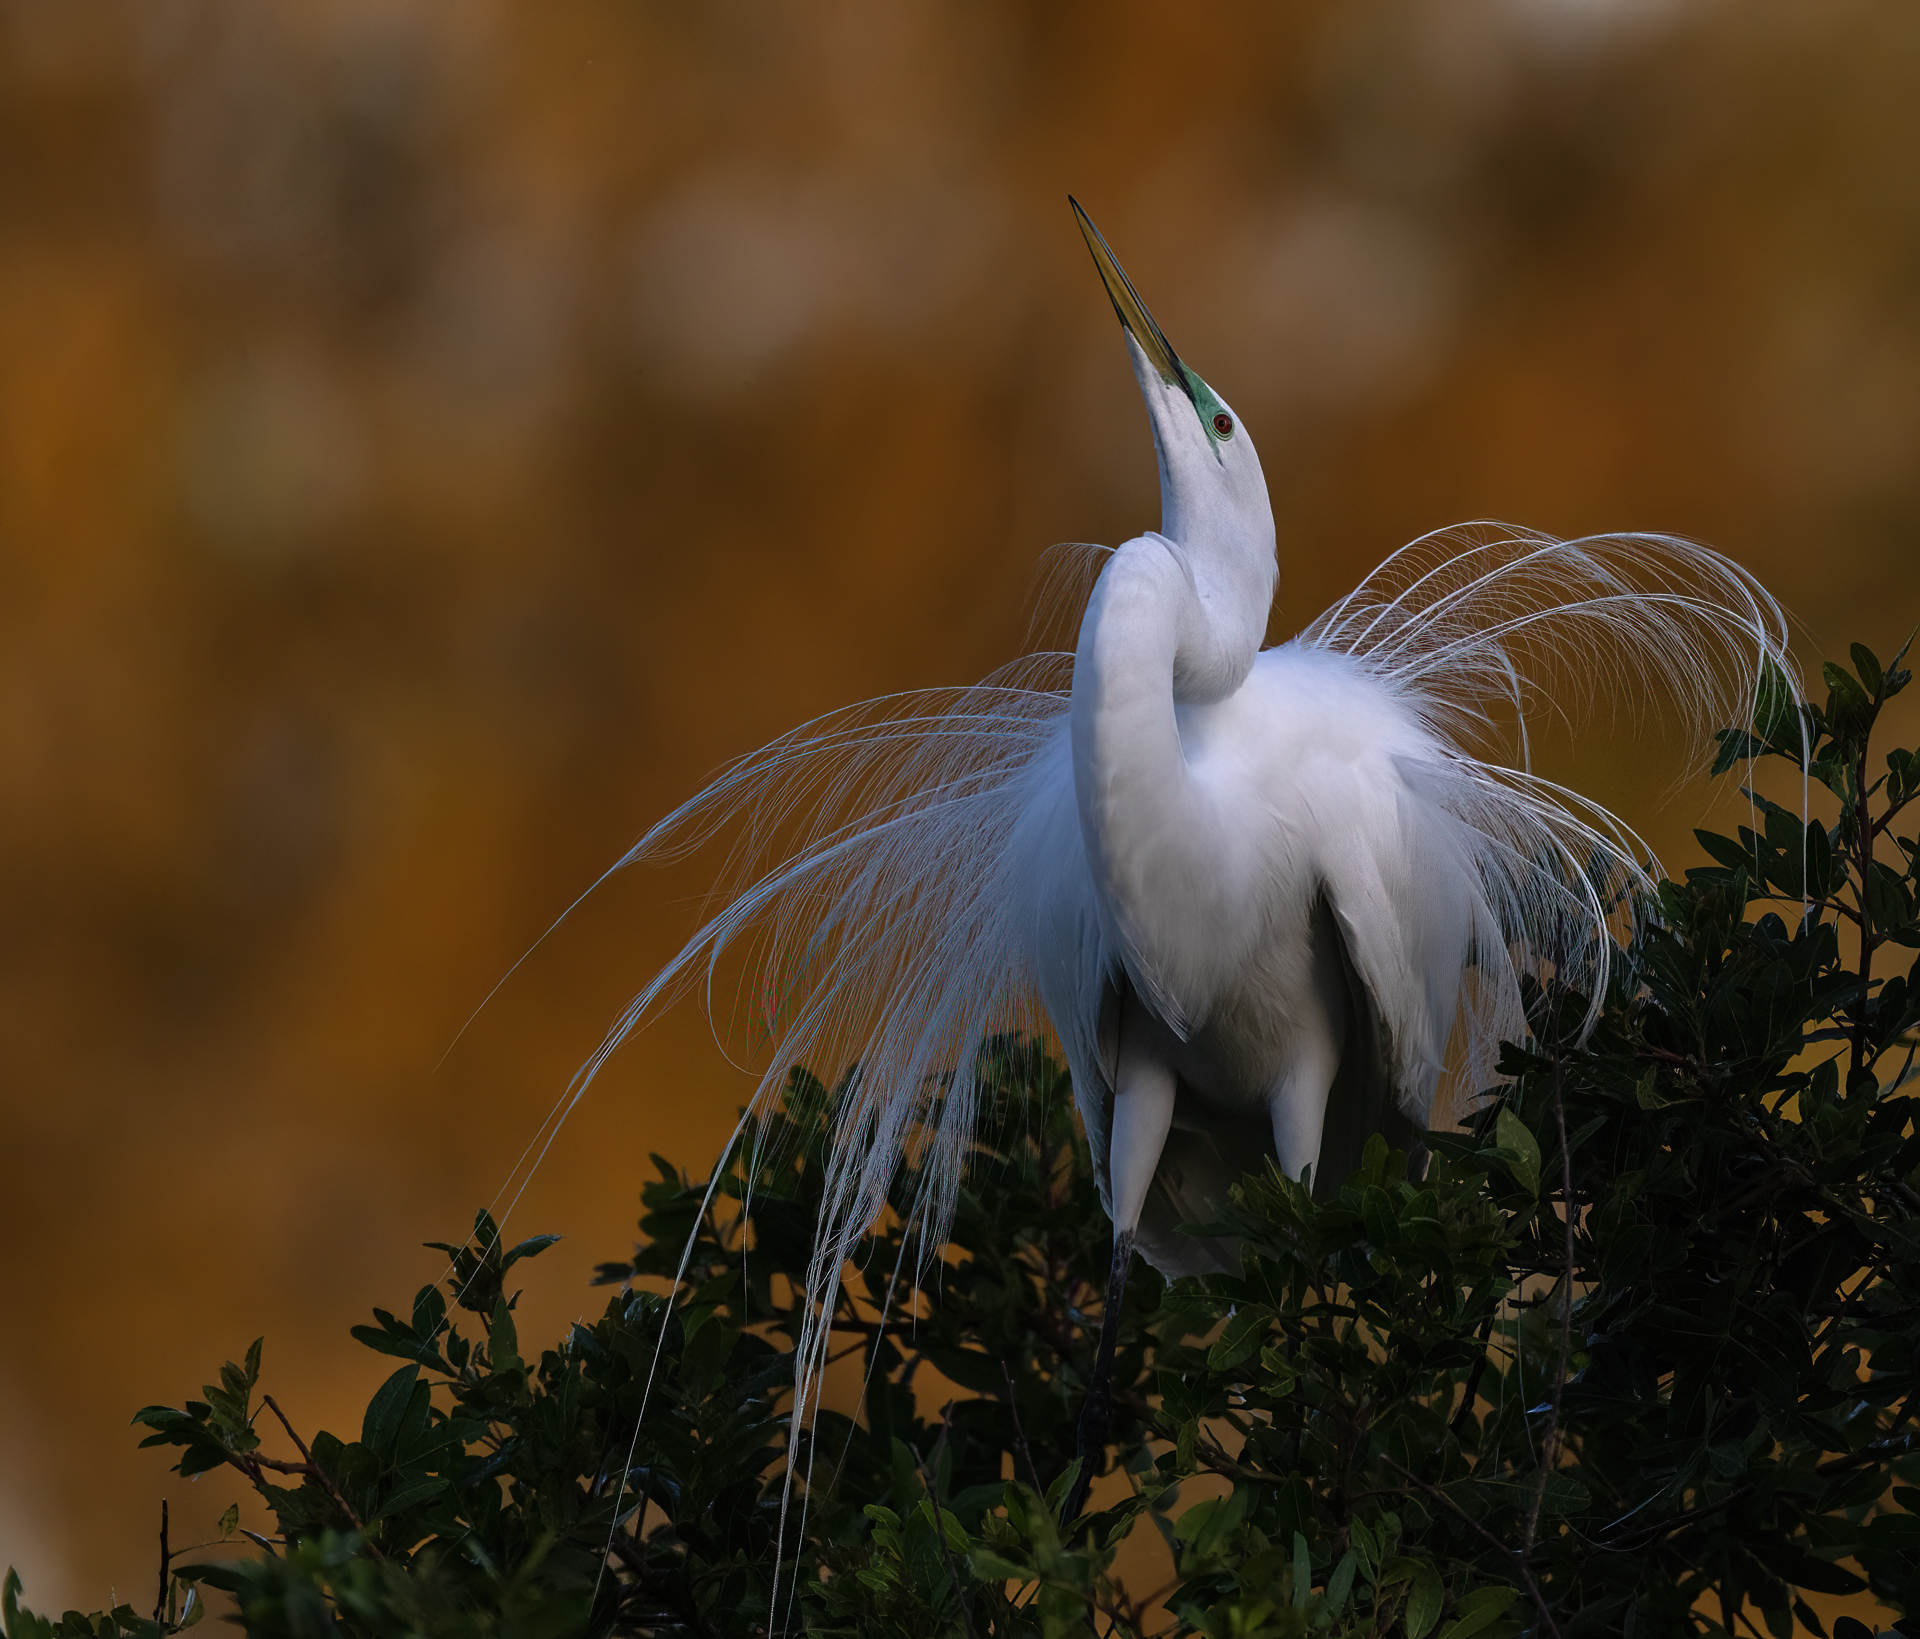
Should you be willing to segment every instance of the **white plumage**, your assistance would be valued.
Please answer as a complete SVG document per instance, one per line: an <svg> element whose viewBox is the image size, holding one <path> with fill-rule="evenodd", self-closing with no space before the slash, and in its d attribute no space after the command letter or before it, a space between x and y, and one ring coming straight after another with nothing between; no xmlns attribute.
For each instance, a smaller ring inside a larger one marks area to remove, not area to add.
<svg viewBox="0 0 1920 1639"><path fill-rule="evenodd" d="M1084 613L1076 655L1034 655L975 688L900 696L828 715L740 761L640 840L622 864L674 853L734 826L736 872L723 907L628 1008L576 1081L573 1098L648 1011L734 954L747 957L767 1037L760 1100L776 1097L790 1065L859 1065L842 1090L827 1206L810 1280L820 1313L908 1155L926 1160L915 1218L924 1256L939 1248L976 1124L971 1064L985 1037L1050 1025L1064 1049L1123 1257L1130 1240L1169 1274L1214 1268L1228 1250L1176 1232L1267 1156L1338 1182L1373 1129L1413 1139L1446 1076L1482 1089L1498 1039L1522 1035L1521 980L1549 966L1596 990L1619 928L1644 905L1646 850L1612 817L1525 771L1524 728L1537 675L1637 701L1660 695L1697 719L1747 708L1764 667L1785 664L1784 618L1754 579L1720 555L1678 540L1636 534L1570 542L1482 524L1416 541L1288 643L1259 652L1277 574L1272 517L1257 455L1229 408L1178 359L1083 215L1146 400L1162 470L1162 526L1110 554ZM803 1414L828 1342L820 1329L803 1339L797 1373ZM1520 733L1518 767L1484 759L1499 722Z"/></svg>

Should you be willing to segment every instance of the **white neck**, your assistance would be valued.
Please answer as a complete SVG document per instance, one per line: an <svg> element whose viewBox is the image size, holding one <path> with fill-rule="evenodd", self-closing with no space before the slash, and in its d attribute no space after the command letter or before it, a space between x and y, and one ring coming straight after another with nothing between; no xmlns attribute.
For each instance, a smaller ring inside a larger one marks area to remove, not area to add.
<svg viewBox="0 0 1920 1639"><path fill-rule="evenodd" d="M1156 534L1138 538L1117 550L1097 583L1082 624L1073 678L1070 727L1077 806L1083 837L1113 938L1129 956L1129 967L1154 1011L1178 1033L1193 1022L1192 966L1179 958L1177 931L1146 924L1153 907L1169 905L1168 877L1189 882L1201 897L1219 875L1188 869L1212 852L1215 826L1210 801L1189 774L1175 706L1223 699L1243 682L1258 650L1262 630L1244 613L1239 617L1170 539ZM1214 926L1209 916L1188 916L1188 926Z"/></svg>
<svg viewBox="0 0 1920 1639"><path fill-rule="evenodd" d="M1177 1031L1182 1028L1174 974L1160 987L1144 969L1148 951L1157 963L1180 942L1177 930L1139 926L1151 906L1166 906L1168 873L1200 895L1221 874L1196 868L1217 840L1209 800L1194 784L1183 751L1175 708L1224 701L1244 684L1261 646L1277 573L1274 527L1263 475L1251 443L1205 383L1170 381L1153 366L1129 329L1127 339L1151 423L1161 476L1163 532L1141 536L1118 549L1101 574L1083 619L1075 664L1070 720L1076 795L1082 832L1114 935L1131 954L1135 980L1157 991L1154 1010ZM1215 438L1195 396L1204 390L1206 417L1219 413L1230 431ZM1193 913L1188 927L1217 925Z"/></svg>

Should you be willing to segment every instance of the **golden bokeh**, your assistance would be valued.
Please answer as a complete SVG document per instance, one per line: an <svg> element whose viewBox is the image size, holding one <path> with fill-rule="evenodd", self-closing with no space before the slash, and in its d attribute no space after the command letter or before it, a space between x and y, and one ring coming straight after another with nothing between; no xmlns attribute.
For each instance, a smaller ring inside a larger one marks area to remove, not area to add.
<svg viewBox="0 0 1920 1639"><path fill-rule="evenodd" d="M274 1394L299 1423L348 1431L384 1369L346 1330L439 1271L419 1242L450 1237L493 1192L618 1007L695 925L704 867L617 876L513 966L642 829L723 762L819 710L889 690L972 680L1021 650L1035 560L1055 540L1118 541L1157 522L1153 459L1116 328L1063 196L1086 202L1174 342L1244 418L1276 488L1285 631L1411 535L1483 515L1557 531L1660 528L1707 540L1754 568L1803 622L1813 658L1857 637L1890 650L1920 614L1920 15L1904 0L1328 0L1214 5L550 0L0 0L0 1217L7 1299L0 1349L0 1547L38 1609L146 1600L162 1494L188 1542L241 1490L215 1474L186 1485L125 1426L139 1404L179 1401L262 1331ZM528 1272L528 1336L599 1305L586 1272L627 1247L647 1151L702 1164L749 1086L688 1006L626 1047L559 1138L513 1221L569 1237ZM1632 711L1552 756L1683 864L1710 790Z"/></svg>

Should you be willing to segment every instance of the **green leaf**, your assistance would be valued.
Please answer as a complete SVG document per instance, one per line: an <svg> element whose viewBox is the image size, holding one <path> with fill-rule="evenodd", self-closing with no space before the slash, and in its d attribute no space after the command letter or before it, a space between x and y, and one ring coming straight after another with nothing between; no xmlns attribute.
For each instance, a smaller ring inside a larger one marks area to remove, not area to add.
<svg viewBox="0 0 1920 1639"><path fill-rule="evenodd" d="M1635 1084L1635 1101L1640 1109L1652 1112L1665 1108L1677 1101L1662 1098L1657 1090L1658 1070L1656 1066L1650 1066Z"/></svg>
<svg viewBox="0 0 1920 1639"><path fill-rule="evenodd" d="M1920 636L1920 628L1915 628L1902 643L1885 669L1884 693L1888 698L1898 693L1912 681L1912 673L1903 664L1916 638Z"/></svg>
<svg viewBox="0 0 1920 1639"><path fill-rule="evenodd" d="M1250 1305L1241 1308L1229 1320L1219 1339L1210 1348L1206 1359L1211 1370L1227 1370L1239 1365L1254 1354L1274 1318L1273 1312L1263 1306Z"/></svg>
<svg viewBox="0 0 1920 1639"><path fill-rule="evenodd" d="M1714 734L1719 749L1708 771L1711 778L1723 775L1740 762L1753 760L1771 750L1761 738L1739 729L1721 729Z"/></svg>
<svg viewBox="0 0 1920 1639"><path fill-rule="evenodd" d="M54 1626L52 1622L36 1615L19 1604L22 1584L17 1571L10 1567L0 1591L0 1616L7 1639L54 1639Z"/></svg>
<svg viewBox="0 0 1920 1639"><path fill-rule="evenodd" d="M1379 1564L1382 1550L1375 1534L1364 1519L1356 1515L1350 1523L1349 1536L1353 1549L1360 1556L1360 1567L1368 1582L1377 1580L1376 1568Z"/></svg>
<svg viewBox="0 0 1920 1639"><path fill-rule="evenodd" d="M1328 1580L1326 1592L1327 1604L1336 1614L1344 1610L1353 1588L1359 1562L1355 1549L1350 1548L1336 1565Z"/></svg>
<svg viewBox="0 0 1920 1639"><path fill-rule="evenodd" d="M1864 1580L1835 1564L1782 1543L1774 1546L1769 1563L1771 1569L1790 1585L1818 1592L1840 1595L1859 1593L1867 1587Z"/></svg>
<svg viewBox="0 0 1920 1639"><path fill-rule="evenodd" d="M1877 932L1888 932L1903 928L1913 917L1913 908L1911 898L1901 876L1884 863L1875 860L1869 864L1864 883L1864 895L1870 926Z"/></svg>
<svg viewBox="0 0 1920 1639"><path fill-rule="evenodd" d="M1196 1556L1204 1559L1217 1555L1245 1517L1252 1499L1248 1490L1242 1486L1224 1498L1210 1498L1184 1511L1174 1526L1175 1535L1189 1544Z"/></svg>
<svg viewBox="0 0 1920 1639"><path fill-rule="evenodd" d="M1863 644L1856 642L1850 645L1850 653L1857 675L1867 694L1877 699L1881 696L1884 686L1884 673L1880 662L1870 649Z"/></svg>
<svg viewBox="0 0 1920 1639"><path fill-rule="evenodd" d="M437 1285L429 1284L421 1288L416 1294L412 1308L412 1326L415 1336L430 1344L446 1322L446 1303Z"/></svg>
<svg viewBox="0 0 1920 1639"><path fill-rule="evenodd" d="M1737 843L1732 840L1704 830L1696 829L1694 835L1704 850L1719 864L1729 870L1752 872L1754 865L1753 857Z"/></svg>
<svg viewBox="0 0 1920 1639"><path fill-rule="evenodd" d="M1889 774L1888 796L1891 801L1902 802L1911 797L1920 785L1920 759L1913 750L1897 749L1887 753L1885 759Z"/></svg>
<svg viewBox="0 0 1920 1639"><path fill-rule="evenodd" d="M1466 1593L1456 1604L1457 1619L1476 1615L1489 1609L1496 1615L1505 1613L1519 1596L1519 1589L1500 1584L1490 1584Z"/></svg>
<svg viewBox="0 0 1920 1639"><path fill-rule="evenodd" d="M1009 1559L993 1549L976 1547L970 1553L967 1559L975 1577L984 1583L1013 1582L1025 1583L1033 1580L1034 1572L1030 1565Z"/></svg>
<svg viewBox="0 0 1920 1639"><path fill-rule="evenodd" d="M361 1325L350 1328L350 1335L369 1349L397 1358L417 1361L442 1373L451 1375L451 1369L429 1336L423 1335L385 1310L377 1307L372 1311L379 1324L378 1328ZM415 1309L416 1317L422 1312L417 1298Z"/></svg>
<svg viewBox="0 0 1920 1639"><path fill-rule="evenodd" d="M1527 1194L1537 1196L1539 1188L1541 1155L1538 1144L1529 1128L1510 1109L1503 1106L1498 1113L1495 1126L1495 1135L1499 1153L1517 1182Z"/></svg>
<svg viewBox="0 0 1920 1639"><path fill-rule="evenodd" d="M559 1242L563 1237L557 1234L541 1234L524 1239L505 1254L501 1261L502 1273L523 1258L536 1256Z"/></svg>
<svg viewBox="0 0 1920 1639"><path fill-rule="evenodd" d="M1468 1594L1456 1603L1456 1617L1438 1632L1436 1639L1468 1639L1501 1619L1517 1596L1518 1590L1497 1585L1480 1588Z"/></svg>
<svg viewBox="0 0 1920 1639"><path fill-rule="evenodd" d="M376 1393L369 1405L363 1419L362 1443L385 1459L390 1455L419 1373L418 1364L409 1364L391 1375Z"/></svg>
<svg viewBox="0 0 1920 1639"><path fill-rule="evenodd" d="M1806 893L1817 896L1830 892L1833 885L1831 846L1826 828L1816 818L1807 823L1804 848Z"/></svg>
<svg viewBox="0 0 1920 1639"><path fill-rule="evenodd" d="M1770 747L1798 762L1802 756L1802 727L1796 693L1790 681L1776 662L1768 661L1762 669L1756 690L1753 724L1755 734Z"/></svg>
<svg viewBox="0 0 1920 1639"><path fill-rule="evenodd" d="M1431 1563L1421 1562L1418 1566L1402 1617L1407 1639L1422 1639L1437 1623L1443 1607L1444 1591L1440 1578Z"/></svg>
<svg viewBox="0 0 1920 1639"><path fill-rule="evenodd" d="M395 1487L382 1504L375 1517L383 1519L393 1517L437 1497L449 1489L451 1482L445 1475L417 1473L406 1477Z"/></svg>
<svg viewBox="0 0 1920 1639"><path fill-rule="evenodd" d="M1822 675L1831 693L1847 707L1868 705L1867 695L1853 675L1837 663L1829 661L1822 664Z"/></svg>
<svg viewBox="0 0 1920 1639"><path fill-rule="evenodd" d="M489 1354L495 1373L515 1372L525 1368L518 1351L517 1329L507 1301L504 1297L496 1301L489 1331Z"/></svg>
<svg viewBox="0 0 1920 1639"><path fill-rule="evenodd" d="M1871 721L1874 708L1867 692L1855 678L1843 668L1832 662L1825 662L1821 670L1830 692L1826 712L1834 733L1840 736L1856 735L1865 731Z"/></svg>

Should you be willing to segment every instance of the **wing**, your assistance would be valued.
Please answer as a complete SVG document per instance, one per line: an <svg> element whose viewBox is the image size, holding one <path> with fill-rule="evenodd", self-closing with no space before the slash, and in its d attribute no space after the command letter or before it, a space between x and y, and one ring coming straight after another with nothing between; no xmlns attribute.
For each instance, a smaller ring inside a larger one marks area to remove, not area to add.
<svg viewBox="0 0 1920 1639"><path fill-rule="evenodd" d="M1323 800L1329 800L1341 823L1321 827L1315 850L1325 904L1332 920L1354 1013L1366 1026L1348 1048L1379 1064L1366 1075L1369 1089L1384 1076L1401 1110L1424 1126L1444 1072L1468 968L1476 964L1512 969L1483 890L1477 835L1432 796L1438 781L1416 760L1401 756L1371 768L1364 764L1315 770ZM1363 1103L1380 1102L1370 1089Z"/></svg>
<svg viewBox="0 0 1920 1639"><path fill-rule="evenodd" d="M1676 538L1634 533L1565 540L1484 522L1439 532L1397 551L1354 590L1301 632L1294 645L1352 659L1426 722L1440 749L1402 769L1411 805L1448 821L1443 851L1450 860L1465 852L1479 896L1471 939L1480 972L1495 982L1467 1008L1467 1045L1455 1054L1487 1073L1498 1028L1517 1030L1514 982L1518 973L1554 971L1590 997L1589 1025L1597 1018L1607 970L1618 952L1617 937L1646 913L1657 869L1645 844L1614 816L1530 772L1527 719L1559 690L1635 715L1659 705L1695 731L1751 718L1762 689L1778 687L1797 700L1784 614L1753 576L1720 554ZM1356 863L1335 902L1357 971L1377 1001L1403 1068L1409 1052L1443 1039L1417 987L1375 933L1393 923L1369 912L1395 873ZM1448 923L1417 891L1404 900L1409 933L1424 938Z"/></svg>

